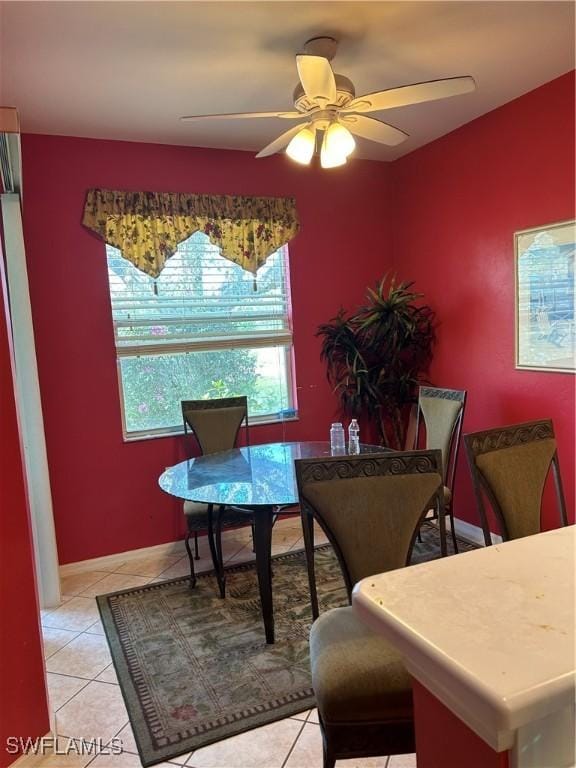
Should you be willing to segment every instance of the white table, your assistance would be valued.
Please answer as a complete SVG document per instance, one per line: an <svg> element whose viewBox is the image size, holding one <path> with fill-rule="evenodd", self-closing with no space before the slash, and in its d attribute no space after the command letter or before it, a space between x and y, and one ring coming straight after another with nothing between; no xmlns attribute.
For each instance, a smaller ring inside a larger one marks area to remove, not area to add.
<svg viewBox="0 0 576 768"><path fill-rule="evenodd" d="M359 616L402 652L409 673L498 754L509 749L508 763L511 768L561 767L574 765L575 646L574 631L575 526L572 526L383 574L362 581L354 588L353 605Z"/></svg>

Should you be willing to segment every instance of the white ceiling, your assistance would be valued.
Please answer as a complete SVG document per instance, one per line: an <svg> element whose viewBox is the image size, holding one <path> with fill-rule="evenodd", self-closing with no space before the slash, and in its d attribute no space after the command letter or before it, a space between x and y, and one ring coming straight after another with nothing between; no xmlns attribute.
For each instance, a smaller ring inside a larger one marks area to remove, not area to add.
<svg viewBox="0 0 576 768"><path fill-rule="evenodd" d="M341 41L332 68L353 80L358 94L443 77L471 75L477 80L477 92L446 100L394 109L374 115L410 133L410 139L396 149L360 140L357 156L388 161L414 149L574 68L574 2L194 2L1 2L0 104L19 108L23 132L44 133L257 151L292 124L278 119L180 123L179 115L218 112L285 110L292 107L291 95L297 80L294 57L309 37L330 33Z"/></svg>

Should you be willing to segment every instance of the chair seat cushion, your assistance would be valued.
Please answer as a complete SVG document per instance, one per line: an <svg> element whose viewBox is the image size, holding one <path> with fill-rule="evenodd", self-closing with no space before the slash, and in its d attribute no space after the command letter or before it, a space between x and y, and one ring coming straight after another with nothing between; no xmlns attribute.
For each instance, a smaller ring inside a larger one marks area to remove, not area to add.
<svg viewBox="0 0 576 768"><path fill-rule="evenodd" d="M371 630L356 617L351 607L331 609L320 616L313 624L310 635L310 651L313 686L320 714L325 724L352 723L412 718L413 714L411 680L402 663L400 656L382 637Z"/></svg>
<svg viewBox="0 0 576 768"><path fill-rule="evenodd" d="M205 503L201 503L189 501L185 501L183 507L184 514L188 517L188 516L195 517L201 517L207 521L207 506Z"/></svg>
<svg viewBox="0 0 576 768"><path fill-rule="evenodd" d="M190 531L206 530L208 527L208 504L190 501L185 501L183 507L185 518ZM224 527L235 526L244 526L252 523L252 514L248 511L233 507L225 507L222 514L222 524Z"/></svg>

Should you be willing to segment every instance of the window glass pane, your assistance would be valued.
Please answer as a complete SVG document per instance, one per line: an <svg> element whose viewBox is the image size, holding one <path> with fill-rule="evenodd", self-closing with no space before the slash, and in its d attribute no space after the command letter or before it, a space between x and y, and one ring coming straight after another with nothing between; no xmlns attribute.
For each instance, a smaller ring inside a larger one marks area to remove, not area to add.
<svg viewBox="0 0 576 768"><path fill-rule="evenodd" d="M124 357L119 360L124 400L125 427L127 432L152 430L180 426L182 422L180 402L185 399L199 399L248 395L249 417L278 414L290 408L289 376L287 369L287 349L280 347L251 349L247 348L185 353Z"/></svg>

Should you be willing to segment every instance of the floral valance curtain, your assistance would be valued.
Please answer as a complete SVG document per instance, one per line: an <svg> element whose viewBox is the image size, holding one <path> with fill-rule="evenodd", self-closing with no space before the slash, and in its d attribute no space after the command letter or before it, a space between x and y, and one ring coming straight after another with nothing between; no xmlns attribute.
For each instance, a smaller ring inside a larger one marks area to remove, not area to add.
<svg viewBox="0 0 576 768"><path fill-rule="evenodd" d="M154 278L159 275L167 259L175 253L178 245L197 231L203 231L213 244L220 248L222 256L254 274L270 255L296 235L299 225L294 198L264 198L167 193L117 191L102 189L90 189L87 194L82 224L103 238L105 242L121 250L123 256L141 270Z"/></svg>

